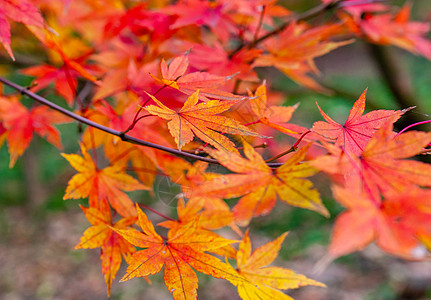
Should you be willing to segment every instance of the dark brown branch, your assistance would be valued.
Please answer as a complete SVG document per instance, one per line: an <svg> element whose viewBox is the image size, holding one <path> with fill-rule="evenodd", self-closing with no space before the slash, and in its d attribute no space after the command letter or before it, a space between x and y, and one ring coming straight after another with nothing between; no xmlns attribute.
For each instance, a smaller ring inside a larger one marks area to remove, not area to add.
<svg viewBox="0 0 431 300"><path fill-rule="evenodd" d="M79 122L113 135L120 137L123 141L139 145L156 149L179 156L195 160L199 160L213 164L220 164L217 160L201 156L171 148L160 145L142 140L124 133L102 125L72 112L62 107L57 105L46 99L32 92L27 89L0 76L0 82L16 90L32 99L61 113ZM279 163L271 163L267 165L274 168L283 165Z"/></svg>

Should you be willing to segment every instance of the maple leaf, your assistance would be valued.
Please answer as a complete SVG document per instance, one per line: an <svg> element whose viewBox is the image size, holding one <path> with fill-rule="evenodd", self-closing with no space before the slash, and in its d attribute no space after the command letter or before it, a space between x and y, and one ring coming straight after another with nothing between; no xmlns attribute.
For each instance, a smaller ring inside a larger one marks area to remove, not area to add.
<svg viewBox="0 0 431 300"><path fill-rule="evenodd" d="M106 200L103 199L100 210L93 207L86 208L82 206L81 207L88 220L93 226L86 229L82 236L78 245L76 245L75 249L91 249L101 247L101 253L100 257L102 264L102 269L107 287L108 298L110 297L112 282L116 275L120 267L122 260L122 256L127 262L132 254L136 252L135 247L128 242L111 228L120 229L125 229L132 225L137 221L136 217L123 218L113 224L111 218L111 212Z"/></svg>
<svg viewBox="0 0 431 300"><path fill-rule="evenodd" d="M343 0L342 3L335 3L339 0L322 0L323 3L329 3L331 2L335 4L339 7L348 12L356 18L360 18L362 14L366 13L375 12L383 12L389 10L390 6L384 4L371 1L351 0Z"/></svg>
<svg viewBox="0 0 431 300"><path fill-rule="evenodd" d="M123 171L123 165L118 165L109 166L103 169L99 169L86 149L84 145L81 145L81 152L83 156L75 154L66 154L62 153L63 157L68 160L72 167L79 172L72 177L68 183L63 199L76 199L89 197L90 207L99 207L101 200L106 198L114 209L121 215L125 217L131 217L136 216L136 211L132 201L122 190L127 191L131 191L144 189L149 190L135 179Z"/></svg>
<svg viewBox="0 0 431 300"><path fill-rule="evenodd" d="M151 114L156 115L168 121L168 127L178 146L179 151L186 144L190 142L195 136L218 149L237 153L235 146L229 139L216 131L231 134L258 136L258 134L250 130L235 120L219 115L231 108L235 104L239 101L227 101L211 100L207 102L198 104L199 96L199 89L189 97L182 108L177 112L167 107L153 96L148 94L158 106L150 105L143 108Z"/></svg>
<svg viewBox="0 0 431 300"><path fill-rule="evenodd" d="M282 201L294 206L310 209L318 212L325 216L328 216L328 212L322 203L318 192L313 186L312 182L304 178L314 175L317 171L307 163L301 163L305 156L309 146L303 147L291 156L282 166L275 170L270 169L262 158L248 143L244 142L244 152L246 159L237 154L213 150L207 150L209 154L215 158L224 166L230 170L240 174L234 174L220 175L204 182L193 193L194 196L210 195L225 198L242 197L233 209L235 220L240 226L246 226L252 217L267 214L272 210L275 204L277 196Z"/></svg>
<svg viewBox="0 0 431 300"><path fill-rule="evenodd" d="M176 29L172 27L173 18L162 11L157 11L148 9L148 3L144 1L144 3L136 5L118 14L115 14L108 19L104 27L104 39L121 36L127 36L130 32L137 36L141 37L146 35L151 39L152 43L158 44L158 43L163 42L171 38ZM114 6L119 6L116 2ZM135 20L141 20L138 22Z"/></svg>
<svg viewBox="0 0 431 300"><path fill-rule="evenodd" d="M361 250L375 240L378 246L387 252L407 258L422 258L424 254L420 250L419 237L429 235L431 228L431 196L430 191L416 188L410 189L398 194L393 194L385 198L382 204L377 203L366 194L335 186L333 190L334 197L348 209L338 216L335 222L329 250L331 256L336 257L356 251Z"/></svg>
<svg viewBox="0 0 431 300"><path fill-rule="evenodd" d="M350 30L354 33L360 36L364 36L371 42L382 45L394 45L416 54L420 54L429 59L431 59L431 42L426 37L430 29L429 23L413 22L410 21L410 17L411 5L407 3L400 10L396 15L389 13L373 15L367 13L364 18L356 19L352 19L349 15L342 14L341 17L346 23Z"/></svg>
<svg viewBox="0 0 431 300"><path fill-rule="evenodd" d="M157 163L162 172L169 176L170 179L173 183L181 185L185 194L187 194L187 190L192 188L195 184L194 182L198 177L205 176L205 171L208 165L203 162L196 162L192 164L181 158L163 153L160 152L157 156ZM193 178L188 176L188 173L193 174Z"/></svg>
<svg viewBox="0 0 431 300"><path fill-rule="evenodd" d="M399 119L402 114L403 114L410 109L398 110L399 111L390 110L375 110L363 115L365 109L366 99L366 89L354 104L345 123L342 125L333 120L317 106L326 122L318 121L313 124L312 131L334 141L336 146L342 146L344 150L349 153L358 154L362 152L374 133L378 129L389 120L393 123Z"/></svg>
<svg viewBox="0 0 431 300"><path fill-rule="evenodd" d="M244 48L232 57L229 57L229 54L220 43L217 43L213 46L198 44L194 44L190 45L191 50L189 54L190 64L191 66L200 70L205 70L211 74L224 75L238 74L234 78L246 81L258 81L259 79L252 67L252 63L263 51L259 49L252 49ZM235 82L231 80L232 90L233 90Z"/></svg>
<svg viewBox="0 0 431 300"><path fill-rule="evenodd" d="M293 299L279 290L292 289L308 285L312 285L326 287L321 283L310 279L303 275L298 274L292 270L279 267L265 267L274 261L278 254L282 243L288 233L285 233L275 240L267 243L259 247L252 253L249 235L247 231L239 246L236 258L237 262L236 271L247 280L236 283L232 283L237 286L240 297L245 300L264 299Z"/></svg>
<svg viewBox="0 0 431 300"><path fill-rule="evenodd" d="M314 81L307 73L318 73L316 66L314 64L313 59L323 55L341 46L351 43L353 41L332 42L328 40L330 37L340 33L344 30L342 25L337 24L329 25L324 25L310 29L305 23L297 24L293 21L288 27L275 38L266 40L266 46L269 53L261 55L254 61L254 66L273 66L277 68L287 76L298 83L315 90L328 93L329 91Z"/></svg>
<svg viewBox="0 0 431 300"><path fill-rule="evenodd" d="M290 106L287 107L283 106L267 106L267 95L266 86L264 82L263 84L258 87L254 95L249 91L250 101L250 105L252 110L257 117L259 122L277 130L286 134L294 135L299 133L288 128L281 125L281 124L285 125L291 118L293 113L296 109L298 105Z"/></svg>
<svg viewBox="0 0 431 300"><path fill-rule="evenodd" d="M221 3L209 1L189 0L182 0L177 4L166 7L164 11L168 13L178 15L178 17L172 27L173 28L180 28L188 25L207 26L213 31L215 35L225 42L229 39L229 33L238 34L238 29L235 25L232 18L229 14L229 10L233 3L225 2L227 3Z"/></svg>
<svg viewBox="0 0 431 300"><path fill-rule="evenodd" d="M172 228L190 222L195 222L197 214L200 216L197 227L209 230L214 230L229 225L234 219L233 215L226 204L221 199L215 198L193 197L185 203L184 198L179 198L177 205L178 221L165 221L156 225L168 228ZM201 212L206 202L211 202L213 207L205 210Z"/></svg>
<svg viewBox="0 0 431 300"><path fill-rule="evenodd" d="M10 40L11 35L10 32L10 25L8 19L26 24L40 27L44 27L44 20L42 16L36 7L30 1L26 0L0 0L0 42L5 48L11 58L15 60L12 50L10 46L11 41Z"/></svg>
<svg viewBox="0 0 431 300"><path fill-rule="evenodd" d="M76 79L80 76L98 85L97 78L92 74L99 71L97 67L85 64L93 50L84 44L79 40L73 43L77 39L72 37L72 32L64 32L61 39L49 31L38 28L32 27L30 29L43 44L50 49L51 61L62 66L56 67L45 64L35 66L24 69L20 72L37 78L36 84L30 90L36 92L46 87L53 82L57 93L65 98L70 107L72 106L78 84ZM64 36L71 38L66 40ZM61 28L60 31L66 31Z"/></svg>
<svg viewBox="0 0 431 300"><path fill-rule="evenodd" d="M153 149L136 145L121 141L119 137L99 131L95 131L92 127L88 127L82 137L82 141L87 148L96 148L103 144L104 153L111 163L118 165L122 164L126 168L129 161L132 163L133 170L144 185L151 187L154 181L157 170L154 162L155 156ZM119 102L115 110L106 101L100 100L94 105L94 109L87 110L85 116L93 121L118 131L123 131L130 126L138 110L136 103L137 99L131 96L127 98L131 102L124 107ZM150 120L148 118L140 120L139 126L135 126L127 132L129 135L145 140L150 140L161 145L170 147L173 144L167 142L165 137L167 130L161 132L159 124L154 124L158 119Z"/></svg>
<svg viewBox="0 0 431 300"><path fill-rule="evenodd" d="M234 222L234 217L227 204L222 200L218 198L200 197L192 197L186 204L182 196L178 201L177 205L178 221L172 221L170 220L162 222L156 225L167 228L179 230L184 225L191 222L196 222L196 234L212 235L213 234L210 230L218 229L222 227L230 225L235 232L242 236L242 232L237 227ZM236 256L236 250L231 245L227 245L211 251L212 252L221 256L232 258ZM205 210L201 210L204 208L205 206Z"/></svg>
<svg viewBox="0 0 431 300"><path fill-rule="evenodd" d="M9 167L13 167L18 157L22 155L33 139L33 134L36 133L58 148L62 149L60 134L53 124L58 123L63 123L70 120L63 115L44 106L40 106L28 109L19 102L17 98L13 97L12 98L0 97L0 122L2 122L4 132L2 135L8 142L10 157Z"/></svg>
<svg viewBox="0 0 431 300"><path fill-rule="evenodd" d="M209 101L208 97L221 100L239 100L245 98L216 88L224 84L228 80L232 78L232 76L219 76L204 72L195 72L184 75L189 65L188 54L174 58L169 65L162 59L161 64L161 71L162 79L152 76L155 80L176 89L185 94L190 95L199 90L199 100L205 101Z"/></svg>
<svg viewBox="0 0 431 300"><path fill-rule="evenodd" d="M139 62L139 58L142 54L142 48L140 43L124 43L118 38L110 42L110 49L108 49L92 56L92 57L106 72L93 99L101 99L126 90L134 90L134 86L146 87L153 82L152 78L147 74L156 72L158 68L158 61L148 62L142 65Z"/></svg>
<svg viewBox="0 0 431 300"><path fill-rule="evenodd" d="M203 182L216 175L210 172L206 172L208 164L201 161L196 161L193 165L180 158L165 154L161 154L158 160L158 166L163 172L169 176L172 183L181 185L182 193L174 196L179 198L177 206L178 221L168 221L157 224L167 228L172 228L188 222L194 221L198 212L200 216L198 224L198 228L211 229L215 229L229 225L238 235L242 236L242 232L233 221L233 215L228 205L221 199L213 196L197 197L194 196L194 190ZM183 197L190 197L185 205Z"/></svg>
<svg viewBox="0 0 431 300"><path fill-rule="evenodd" d="M176 300L182 299L186 300L197 299L198 279L193 269L216 278L234 278L241 279L234 269L210 254L204 253L207 251L212 251L235 242L231 240L226 239L214 234L202 233L196 231L196 222L190 222L181 227L169 230L167 240L163 239L155 230L152 224L148 219L144 212L137 206L139 222L142 232L133 229L123 230L113 229L118 233L135 246L146 249L136 252L132 257L126 273L120 281L126 281L135 277L140 277L158 273L164 265L164 277L165 283L171 293Z"/></svg>
<svg viewBox="0 0 431 300"><path fill-rule="evenodd" d="M311 162L312 166L331 174L345 174L346 185L355 188L365 188L369 194L379 202L379 192L388 193L394 192L397 193L407 190L416 185L423 186L431 186L431 165L422 162L404 159L421 153L424 149L431 141L431 133L412 131L403 133L394 137L392 131L392 122L390 121L383 125L381 129L374 134L362 153L357 156L349 154L336 147L332 148L331 155L320 157Z"/></svg>
<svg viewBox="0 0 431 300"><path fill-rule="evenodd" d="M53 81L54 83L55 91L60 95L64 97L70 107L75 99L75 96L78 85L77 77L84 72L90 74L86 70L78 61L82 62L84 58L81 58L76 60L70 60L59 68L48 65L43 65L31 67L21 70L21 73L38 78L33 82L34 86L30 88L34 93L48 87ZM93 75L86 75L88 80L90 77L92 81L97 81ZM80 69L79 73L76 69Z"/></svg>

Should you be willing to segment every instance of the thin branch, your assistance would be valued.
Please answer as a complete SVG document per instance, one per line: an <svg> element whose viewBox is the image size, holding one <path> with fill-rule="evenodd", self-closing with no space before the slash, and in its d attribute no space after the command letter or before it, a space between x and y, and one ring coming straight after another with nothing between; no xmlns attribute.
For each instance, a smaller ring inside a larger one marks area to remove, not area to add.
<svg viewBox="0 0 431 300"><path fill-rule="evenodd" d="M189 153L195 153L193 154L202 153L207 153L202 149L198 149L194 150L182 150ZM268 146L268 145L265 141L264 143L257 145L253 146L254 149L261 148L267 148ZM238 147L235 149L239 150L243 150L245 148L243 147Z"/></svg>
<svg viewBox="0 0 431 300"><path fill-rule="evenodd" d="M141 104L139 109L136 113L134 117L132 122L128 128L121 133L125 134L132 130L137 123L138 121L142 119L142 117L137 118L141 112L144 108L144 107L148 102L151 98L149 95L147 99L142 105ZM156 95L166 87L169 85L164 85L156 91L153 95L154 96Z"/></svg>
<svg viewBox="0 0 431 300"><path fill-rule="evenodd" d="M115 136L120 137L123 141L138 145L156 149L175 155L195 160L199 160L213 164L220 164L217 160L185 152L146 141L137 138L123 133L123 132L104 126L72 112L60 106L59 106L19 85L12 82L0 76L0 82L16 90L32 99L77 121ZM268 164L268 166L277 168L283 164L277 163Z"/></svg>
<svg viewBox="0 0 431 300"><path fill-rule="evenodd" d="M399 132L398 132L396 136L397 136L411 128L415 126L424 124L431 123L431 120L426 120L424 121L423 121L409 125L403 129Z"/></svg>
<svg viewBox="0 0 431 300"><path fill-rule="evenodd" d="M177 222L175 221L178 221L162 213L147 205L140 203L138 203L139 206L152 212L158 215L167 220L173 221Z"/></svg>
<svg viewBox="0 0 431 300"><path fill-rule="evenodd" d="M271 37L278 34L283 31L286 27L294 21L301 21L309 19L314 17L325 11L327 11L337 7L342 0L331 2L323 3L301 14L295 16L283 23L278 27L259 38L255 38L252 42L248 43L242 43L234 50L229 54L229 58L233 57L243 49L245 48L252 49L258 44Z"/></svg>
<svg viewBox="0 0 431 300"><path fill-rule="evenodd" d="M264 15L266 10L266 5L263 5L261 9L261 13L259 18L259 22L254 35L253 42L254 44L258 38L259 33L260 29L263 24Z"/></svg>
<svg viewBox="0 0 431 300"><path fill-rule="evenodd" d="M298 139L296 143L293 145L286 151L280 154L265 161L267 163L271 162L275 160L292 152L296 151L299 144L302 140L307 134L311 133L311 131L309 129L308 131L304 132Z"/></svg>

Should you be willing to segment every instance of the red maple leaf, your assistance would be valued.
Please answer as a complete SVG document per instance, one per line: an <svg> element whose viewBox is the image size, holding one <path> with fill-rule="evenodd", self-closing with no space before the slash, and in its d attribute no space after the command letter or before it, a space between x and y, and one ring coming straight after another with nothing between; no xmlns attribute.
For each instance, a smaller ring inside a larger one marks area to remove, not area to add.
<svg viewBox="0 0 431 300"><path fill-rule="evenodd" d="M38 10L30 1L26 0L0 0L0 43L2 43L9 55L15 60L10 45L10 25L8 19L26 24L40 27L44 27L44 20L42 16Z"/></svg>
<svg viewBox="0 0 431 300"><path fill-rule="evenodd" d="M40 106L28 109L19 102L17 98L13 97L9 98L4 97L0 97L0 120L3 130L2 135L7 141L9 146L10 160L9 166L13 167L18 157L22 155L31 142L34 132L42 137L46 138L49 142L59 148L62 148L60 134L53 124L67 122L69 119L63 115L44 106Z"/></svg>
<svg viewBox="0 0 431 300"><path fill-rule="evenodd" d="M345 180L345 185L353 189L364 189L373 198L376 203L380 203L380 193L388 194L399 193L417 186L431 186L431 166L423 162L405 159L421 153L425 150L425 148L431 141L431 133L412 131L403 133L394 137L392 130L392 123L389 121L378 131L373 136L363 151L357 155L352 154L332 145L328 146L332 155L322 156L311 162L313 166L328 173L344 176Z"/></svg>
<svg viewBox="0 0 431 300"><path fill-rule="evenodd" d="M389 120L393 123L399 119L401 115L405 113L408 109L396 111L392 110L375 110L363 115L365 109L366 97L366 89L354 104L345 123L342 125L336 122L319 108L319 110L326 122L318 121L313 124L312 131L325 137L335 142L335 145L343 147L344 151L349 153L358 154L362 152L376 130L380 128L383 124Z"/></svg>

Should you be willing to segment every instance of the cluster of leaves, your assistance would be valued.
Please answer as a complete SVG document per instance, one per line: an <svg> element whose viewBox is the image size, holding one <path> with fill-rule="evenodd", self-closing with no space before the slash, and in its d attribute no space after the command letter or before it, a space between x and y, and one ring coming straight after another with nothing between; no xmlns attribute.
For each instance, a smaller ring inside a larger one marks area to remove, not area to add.
<svg viewBox="0 0 431 300"><path fill-rule="evenodd" d="M325 122L319 120L309 129L288 122L298 106L281 106L282 99L268 89L256 72L257 68L274 67L299 84L321 92L329 92L312 77L319 72L312 60L359 38L382 45L394 45L431 59L431 42L424 37L429 31L428 24L409 21L409 3L400 9L372 1L324 1L310 12L299 14L289 11L272 0L210 1L191 0L173 1L108 1L0 0L0 42L13 60L9 20L24 23L30 31L20 35L37 37L31 43L44 49L42 63L22 69L22 73L34 77L32 87L19 89L22 93L51 107L35 105L29 109L21 103L19 96L2 94L0 98L0 142L8 141L11 168L27 148L35 132L60 149L61 138L53 124L73 121L64 115L87 124L80 143L81 154L62 154L78 173L69 180L64 199L88 198L89 207L81 207L92 226L85 231L77 248L101 248L102 269L110 295L112 282L116 276L123 258L129 265L122 281L158 273L164 267L164 281L175 299L197 299L198 280L194 270L218 278L224 278L234 285L242 299L292 299L281 291L307 285L324 285L283 267L266 267L276 258L286 233L252 252L248 229L244 231L254 217L270 214L277 200L329 216L318 191L308 178L320 171L328 173L333 183L333 197L347 209L336 219L329 255L333 258L362 249L373 241L386 252L406 258L420 259L426 257L431 244L431 165L407 159L426 152L431 139L431 133L412 131L395 134L391 127L408 109L399 111L379 110L364 114L366 98L364 92L355 103L345 123L339 125L321 110ZM126 191L147 190L154 196L153 186L156 176L163 176L181 186L176 218L165 215L127 195ZM53 88L64 99L67 110L32 93ZM160 235L142 209L158 213L168 220L156 225L168 229L167 236ZM311 25L306 20L320 14L333 14L332 23ZM214 173L207 168L210 163L221 164L232 173ZM222 237L217 230L226 227L239 237L236 241ZM295 142L283 149L274 142L274 135ZM106 167L101 167L96 154L104 152ZM224 200L240 198L231 209ZM284 163L271 162L287 155ZM256 150L262 142L266 147L264 151ZM274 158L266 160L262 157L276 154ZM20 27L12 22L12 32ZM14 52L22 50L18 44Z"/></svg>

